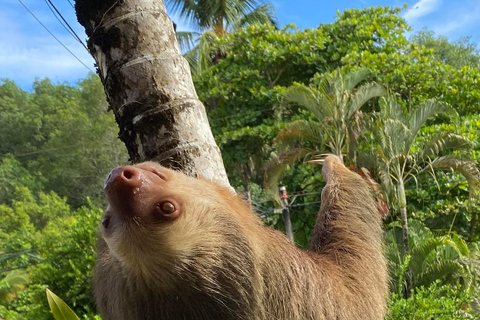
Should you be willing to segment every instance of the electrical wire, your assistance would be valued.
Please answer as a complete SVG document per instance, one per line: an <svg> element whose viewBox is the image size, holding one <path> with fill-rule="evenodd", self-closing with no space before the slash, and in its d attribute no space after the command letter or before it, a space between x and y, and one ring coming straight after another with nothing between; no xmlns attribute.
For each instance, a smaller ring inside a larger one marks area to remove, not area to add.
<svg viewBox="0 0 480 320"><path fill-rule="evenodd" d="M51 0L45 0L46 3L50 10L59 22L70 34L76 40L89 52L89 51L85 44L76 33L59 11L56 7ZM63 20L63 24L62 22L59 18L59 17Z"/></svg>
<svg viewBox="0 0 480 320"><path fill-rule="evenodd" d="M18 0L22 5L37 21L57 42L61 45L78 61L87 69L91 72L94 73L94 71L90 68L82 61L70 50L47 28L35 15L21 0Z"/></svg>

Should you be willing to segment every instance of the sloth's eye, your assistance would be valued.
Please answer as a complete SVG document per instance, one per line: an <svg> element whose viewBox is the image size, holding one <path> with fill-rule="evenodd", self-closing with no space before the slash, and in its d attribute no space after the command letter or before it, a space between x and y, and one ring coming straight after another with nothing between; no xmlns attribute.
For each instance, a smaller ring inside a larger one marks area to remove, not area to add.
<svg viewBox="0 0 480 320"><path fill-rule="evenodd" d="M169 201L165 201L165 202L160 203L159 207L164 214L172 214L176 209L174 205L170 202Z"/></svg>
<svg viewBox="0 0 480 320"><path fill-rule="evenodd" d="M110 217L107 217L103 218L101 222L104 228L107 229L108 229L110 222Z"/></svg>

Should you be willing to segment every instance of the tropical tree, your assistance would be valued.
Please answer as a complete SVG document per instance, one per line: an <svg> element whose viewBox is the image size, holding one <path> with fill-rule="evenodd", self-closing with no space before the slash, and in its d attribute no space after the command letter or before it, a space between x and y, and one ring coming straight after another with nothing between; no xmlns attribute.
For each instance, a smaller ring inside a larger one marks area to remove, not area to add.
<svg viewBox="0 0 480 320"><path fill-rule="evenodd" d="M480 175L474 161L464 160L460 156L447 151L467 149L473 145L466 137L452 133L445 133L439 132L428 137L422 137L421 141L417 141L417 136L422 126L432 117L441 113L453 116L457 115L456 111L448 104L431 99L413 108L412 112L408 113L393 97L379 99L380 111L373 126L378 146L374 149L377 163L377 169L382 186L386 192L395 203L399 211L402 225L402 232L404 256L409 255L409 244L407 210L407 205L405 193L405 185L411 180L416 180L417 175L428 174L435 178L435 170L443 170L454 171L464 176L469 183L471 196L476 196ZM405 277L406 286L404 293L408 295L412 286L411 271L407 269Z"/></svg>
<svg viewBox="0 0 480 320"><path fill-rule="evenodd" d="M428 29L424 29L411 36L410 41L433 51L434 56L437 60L449 65L459 68L466 66L475 67L480 67L480 55L475 43L471 42L471 37L463 37L451 43L448 38L444 36L440 36L436 37L434 32Z"/></svg>
<svg viewBox="0 0 480 320"><path fill-rule="evenodd" d="M276 142L282 154L267 165L265 176L267 186L272 195L276 194L279 178L287 166L304 157L324 150L328 150L342 159L345 148L351 163L356 163L357 146L362 130L362 113L359 109L370 99L386 94L385 88L379 84L372 82L360 84L372 75L368 69L362 69L343 75L339 69L323 76L316 85L308 86L301 84L295 84L287 89L284 94L284 104L303 106L315 116L312 120L298 120L291 123L277 135Z"/></svg>
<svg viewBox="0 0 480 320"><path fill-rule="evenodd" d="M166 0L166 4L173 13L177 13L188 20L199 29L200 32L188 32L180 31L176 33L177 39L182 48L188 50L185 57L189 62L193 73L199 74L210 65L218 63L218 61L224 58L226 54L223 48L219 47L213 49L212 45L217 39L236 31L247 25L256 23L276 25L275 11L273 6L270 2L263 0L204 0L200 1L182 0Z"/></svg>
<svg viewBox="0 0 480 320"><path fill-rule="evenodd" d="M213 138L204 107L196 95L187 61L183 58L176 43L172 22L168 17L163 1L145 0L140 2L131 0L121 1L112 1L76 0L75 7L78 21L83 25L89 38L88 43L89 49L96 61L100 78L104 86L108 102L115 115L120 130L119 137L126 145L131 161L138 162L149 160L156 161L167 167L178 169L189 175L200 175L224 185L229 185L219 149Z"/></svg>

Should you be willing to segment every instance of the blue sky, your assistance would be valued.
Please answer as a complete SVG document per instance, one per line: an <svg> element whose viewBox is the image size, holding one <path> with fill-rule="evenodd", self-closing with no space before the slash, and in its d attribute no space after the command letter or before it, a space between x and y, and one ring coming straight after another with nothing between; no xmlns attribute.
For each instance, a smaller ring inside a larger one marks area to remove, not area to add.
<svg viewBox="0 0 480 320"><path fill-rule="evenodd" d="M13 80L24 90L31 90L34 79L47 77L56 82L68 82L73 84L88 74L88 69L64 48L31 16L18 0L0 0L0 60L0 78L7 78ZM360 8L368 6L401 6L405 2L410 8L402 14L416 31L426 27L440 35L444 35L453 40L463 36L471 36L474 42L480 42L480 0L415 0L411 1L401 0L338 0L334 1L320 0L273 0L280 24L294 23L302 28L312 28L321 23L329 23L334 21L337 10L342 11L348 8ZM35 0L21 0L37 17L76 57L93 70L93 60L83 47L62 27L48 7L45 1ZM85 40L86 36L82 28L78 23L71 4L75 0L51 0L80 37ZM178 29L192 29L184 22L172 17L179 24Z"/></svg>

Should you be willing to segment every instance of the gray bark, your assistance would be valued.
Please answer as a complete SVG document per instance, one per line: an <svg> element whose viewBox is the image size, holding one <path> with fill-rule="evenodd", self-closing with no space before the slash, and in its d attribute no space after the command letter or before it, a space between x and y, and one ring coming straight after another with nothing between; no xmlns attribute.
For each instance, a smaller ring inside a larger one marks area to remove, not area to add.
<svg viewBox="0 0 480 320"><path fill-rule="evenodd" d="M181 54L177 44L172 22L167 15L163 1L159 0L125 0L121 1L105 0L77 0L75 5L78 21L84 26L88 37L88 47L96 62L98 72L104 86L107 98L120 129L119 137L126 145L131 161L135 163L147 160L155 161L167 167L180 170L189 175L200 175L225 185L229 185L219 149L214 141L203 104L199 101L194 88L188 64Z"/></svg>
<svg viewBox="0 0 480 320"><path fill-rule="evenodd" d="M400 212L402 227L402 235L403 241L404 257L407 257L409 254L409 246L408 231L408 227L407 212L406 207L402 207L400 208ZM412 286L412 276L410 268L408 266L405 272L405 280L404 297L407 298L409 297L411 292Z"/></svg>

